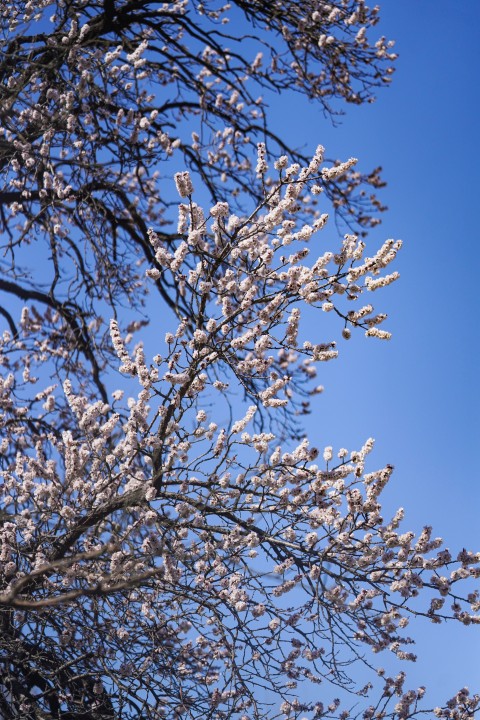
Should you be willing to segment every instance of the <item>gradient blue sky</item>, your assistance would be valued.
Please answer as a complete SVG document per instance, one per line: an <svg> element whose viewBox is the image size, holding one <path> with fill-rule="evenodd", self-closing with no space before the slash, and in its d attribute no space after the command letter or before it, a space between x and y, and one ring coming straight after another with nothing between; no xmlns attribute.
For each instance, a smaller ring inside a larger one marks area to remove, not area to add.
<svg viewBox="0 0 480 720"><path fill-rule="evenodd" d="M390 510L402 505L406 511L405 529L417 530L430 523L451 549L480 549L480 495L477 453L480 448L479 395L478 266L479 246L478 209L480 153L479 133L480 85L480 0L380 0L382 33L395 40L399 59L391 87L379 93L375 105L349 108L340 128L332 129L313 105L304 107L279 99L283 131L301 136L312 150L319 141L326 146L328 157L358 157L364 170L382 164L388 185L381 196L390 209L368 241L375 247L388 237L401 238L405 243L395 267L401 274L401 280L374 298L379 309L390 314L384 326L395 334L389 343L360 338L340 343L341 358L323 367L319 381L326 386L307 425L314 444L358 448L369 435L377 440L371 464L392 463L396 469L385 499ZM465 628L453 623L440 627L415 621L410 631L419 637L420 662L408 669L412 683L428 683L430 701L436 703L451 696L461 685L480 692L480 628ZM322 335L321 317L317 330Z"/></svg>

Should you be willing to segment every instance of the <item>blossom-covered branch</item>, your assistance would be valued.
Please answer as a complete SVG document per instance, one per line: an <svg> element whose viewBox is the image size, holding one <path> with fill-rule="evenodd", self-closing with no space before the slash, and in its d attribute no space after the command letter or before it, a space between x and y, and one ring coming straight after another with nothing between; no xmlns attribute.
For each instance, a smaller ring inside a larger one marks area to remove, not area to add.
<svg viewBox="0 0 480 720"><path fill-rule="evenodd" d="M187 169L177 174L179 243L173 247L153 225L146 230L153 257L143 282L177 286L185 315L172 315L172 328L157 340L158 353L149 360L141 342L134 349L114 318L109 326L122 386L112 392L110 402L90 398L82 389L82 375L65 379L63 386L44 385L45 368L57 357L58 346L42 334L42 317L23 310L20 336L4 334L1 347L5 376L1 384L2 469L1 564L2 660L6 669L0 688L11 718L78 716L87 711L92 718L258 718L387 717L403 720L425 711L424 688L408 689L404 671L392 675L375 661L382 655L407 663L416 659L408 626L411 618L479 624L480 553L450 553L427 525L418 537L403 528L403 509L385 519L380 499L394 468L370 468L371 438L358 450L316 448L299 430L297 418L318 390L317 372L338 354L335 338L309 337L302 316L306 310L338 316L338 334L361 331L368 337L389 338L379 327L386 315L375 312L370 296L399 277L389 269L401 245L391 239L367 256L365 242L350 233L338 241L325 212L306 222L302 209L337 173L350 171L355 159L333 168L324 162L322 146L303 167L282 156L271 164L261 144L256 163L264 178L264 198L243 216L232 211L226 198L202 209ZM479 698L462 691L435 712L438 717L468 717L479 706ZM356 685L355 670L359 663L373 672L369 686ZM318 253L319 237L333 249ZM34 354L24 355L33 342Z"/></svg>
<svg viewBox="0 0 480 720"><path fill-rule="evenodd" d="M28 2L12 2L0 16L0 222L3 232L0 286L7 299L0 307L0 314L8 320L11 332L18 332L9 305L18 298L35 305L38 314L61 315L61 327L43 323L44 331L67 336L72 352L56 360L68 373L78 357L87 363L85 379L93 394L104 393L105 371L112 359L108 330L109 315L121 314L124 329L146 321L142 267L156 265L147 230L152 224L173 255L183 240L171 225L171 177L182 167L198 175L213 204L227 195L234 211L263 197L263 182L256 175L251 146L262 140L272 152L287 153L298 162L306 162L292 140L278 136L269 120L265 93L291 90L318 102L327 115L341 111L341 103L371 102L377 89L389 83L395 57L390 43L376 33L378 10L355 0L327 5L317 0L305 1L299 14L297 2L263 3L249 1L223 5L212 0L200 3L188 0L166 3L149 0L39 0ZM372 192L382 185L378 169L366 174L353 170L338 178L331 175L324 188L339 217L362 232L377 223L381 204ZM160 275L154 287L166 305L182 316L186 313L181 293ZM41 279L37 272L37 258L42 258Z"/></svg>

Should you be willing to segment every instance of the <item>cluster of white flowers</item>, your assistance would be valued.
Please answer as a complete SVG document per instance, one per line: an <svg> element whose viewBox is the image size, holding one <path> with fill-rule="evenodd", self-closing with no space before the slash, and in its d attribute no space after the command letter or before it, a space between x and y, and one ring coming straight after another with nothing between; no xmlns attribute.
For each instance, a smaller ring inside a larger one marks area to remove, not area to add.
<svg viewBox="0 0 480 720"><path fill-rule="evenodd" d="M194 193L193 185L189 171L184 171L175 173L174 178L177 190L181 198L190 196Z"/></svg>
<svg viewBox="0 0 480 720"><path fill-rule="evenodd" d="M268 171L268 166L266 160L266 147L264 142L257 143L257 158L256 173L259 175L263 175Z"/></svg>

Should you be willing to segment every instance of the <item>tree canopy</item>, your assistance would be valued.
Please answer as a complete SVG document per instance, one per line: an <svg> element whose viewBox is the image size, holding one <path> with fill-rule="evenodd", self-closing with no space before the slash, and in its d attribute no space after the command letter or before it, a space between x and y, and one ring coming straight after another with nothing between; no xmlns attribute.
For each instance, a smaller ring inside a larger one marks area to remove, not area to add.
<svg viewBox="0 0 480 720"><path fill-rule="evenodd" d="M51 315L61 316L62 334L67 333L77 349L61 362L78 374L77 358L87 362L88 381L92 375L103 400L107 400L101 376L109 349L105 336L109 315L125 305L140 311L144 296L141 263L157 263L147 233L151 225L171 248L182 239L172 225L171 179L176 168L186 168L197 174L213 203L228 197L231 206L243 211L263 197L262 183L257 180L251 152L257 141L265 141L272 156L288 153L293 161L306 162L307 158L270 131L262 92L297 92L319 102L328 114L335 99L358 103L371 101L375 87L389 82L393 55L384 39L369 43L366 30L376 22L378 12L353 1L330 6L314 1L303 3L301 14L296 2L274 3L242 2L233 4L178 2L41 2L16 3L3 11L0 59L0 164L3 178L0 193L1 218L4 232L1 290L9 296L33 302L44 317L43 327L51 325ZM353 170L324 187L341 218L365 228L375 222L380 203L367 189L381 184L378 169L365 176ZM164 302L181 316L186 313L176 284L161 276L155 285ZM17 325L5 301L0 308L14 335ZM41 279L31 262L33 248L44 264Z"/></svg>
<svg viewBox="0 0 480 720"><path fill-rule="evenodd" d="M402 243L390 239L367 253L366 230L376 224L382 205L372 192L381 185L379 169L361 175L355 158L327 161L321 144L311 154L270 130L268 93L299 93L334 117L344 103L368 103L390 79L395 56L390 42L374 35L379 12L360 1L191 2L40 0L3 6L0 22L0 205L4 234L0 282L5 329L0 344L1 467L0 554L0 717L39 720L158 718L220 719L389 717L402 720L424 712L424 687L409 689L404 671L392 674L375 664L377 653L389 653L406 662L415 658L407 628L410 617L478 624L480 555L463 550L453 557L427 524L419 537L401 528L403 511L384 519L379 499L394 468L369 468L373 439L354 450L313 447L302 428L302 417L318 392L318 365L336 358L336 338L309 337L301 316L313 312L337 316L339 334L388 340L384 314L374 310L370 295L398 279L391 266ZM463 689L434 713L444 718L471 718L480 700ZM147 358L141 339L142 328L162 316L157 355ZM340 231L330 250L317 252L317 239L333 227ZM359 683L357 666L366 668L372 681Z"/></svg>

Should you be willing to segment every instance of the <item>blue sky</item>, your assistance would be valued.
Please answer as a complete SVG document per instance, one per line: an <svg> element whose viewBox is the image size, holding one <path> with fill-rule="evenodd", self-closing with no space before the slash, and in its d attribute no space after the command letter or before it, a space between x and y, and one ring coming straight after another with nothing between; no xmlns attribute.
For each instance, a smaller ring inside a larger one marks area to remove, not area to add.
<svg viewBox="0 0 480 720"><path fill-rule="evenodd" d="M480 540L474 516L479 495L474 458L479 436L477 359L478 339L476 279L478 231L476 215L480 153L478 130L480 51L480 3L466 0L454 4L441 0L404 0L400 2L382 2L382 32L396 39L400 55L391 87L381 92L374 106L349 108L340 128L330 129L317 109L308 105L292 119L292 132L325 145L330 156L345 158L355 154L364 170L381 163L388 185L381 196L389 208L380 227L369 236L370 247L375 248L387 237L400 238L405 242L395 267L401 272L401 281L374 297L377 307L390 313L385 326L395 334L389 343L363 340L343 342L339 361L321 369L327 393L318 402L328 402L347 437L362 439L365 432L373 434L378 442L377 453L394 463L402 477L398 493L407 508L411 501L412 517L421 521L426 514L436 524L440 522L449 540L470 543Z"/></svg>
<svg viewBox="0 0 480 720"><path fill-rule="evenodd" d="M349 108L340 128L332 129L313 105L304 107L279 100L284 134L295 133L313 149L319 141L326 146L329 157L359 157L362 170L382 165L388 186L381 196L389 208L380 227L368 239L375 248L387 237L400 238L405 242L395 267L401 274L401 280L374 298L377 308L390 314L384 326L395 334L389 343L361 338L340 342L341 358L321 368L320 382L326 387L307 423L314 444L358 448L369 435L377 440L371 464L392 463L396 470L386 496L389 509L406 508L405 529L417 530L430 523L451 550L480 547L478 512L480 508L479 472L476 456L480 443L478 360L479 346L477 281L478 265L478 169L480 165L479 121L480 97L480 3L476 0L384 0L381 5L381 32L395 41L399 58L391 87L380 92L375 105ZM424 659L408 669L411 680L429 684L431 702L442 701L462 685L480 691L480 629L413 623L411 630L420 637L419 649Z"/></svg>

